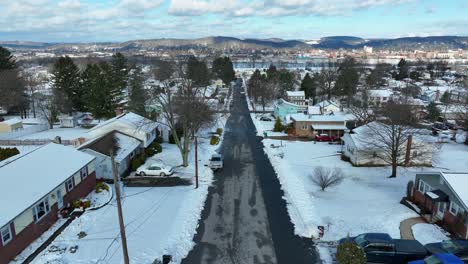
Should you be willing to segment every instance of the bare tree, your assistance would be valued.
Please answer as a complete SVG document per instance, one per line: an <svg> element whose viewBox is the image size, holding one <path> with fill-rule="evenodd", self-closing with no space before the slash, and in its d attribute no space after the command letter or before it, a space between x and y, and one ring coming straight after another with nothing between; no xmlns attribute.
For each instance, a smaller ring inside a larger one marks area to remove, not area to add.
<svg viewBox="0 0 468 264"><path fill-rule="evenodd" d="M344 179L344 175L343 171L339 168L327 168L320 166L317 167L316 166L312 175L311 174L311 179L313 183L317 186L321 188L321 191L325 191L326 188L335 186L340 184Z"/></svg>
<svg viewBox="0 0 468 264"><path fill-rule="evenodd" d="M361 100L359 101L354 101L352 105L348 108L349 113L351 113L354 117L358 126L364 125L374 120L375 118L374 113L374 109L369 105L368 96L368 90L364 88L361 92Z"/></svg>
<svg viewBox="0 0 468 264"><path fill-rule="evenodd" d="M34 96L37 100L37 107L41 114L47 121L50 129L53 129L53 125L57 119L59 112L58 108L55 102L57 102L56 101L53 94L49 94L35 93Z"/></svg>
<svg viewBox="0 0 468 264"><path fill-rule="evenodd" d="M160 84L154 88L152 93L154 102L161 108L161 115L157 121L167 126L170 131L175 143L180 151L183 166L188 166L188 155L190 151L190 143L192 138L201 128L210 124L213 120L213 112L209 107L205 95L206 91L206 87L194 87L191 80L187 78L186 71L186 67L184 62L175 62L160 61L154 72L155 78L159 80Z"/></svg>
<svg viewBox="0 0 468 264"><path fill-rule="evenodd" d="M408 140L412 140L412 136L418 131L414 126L415 120L411 112L411 107L407 105L395 103L390 101L381 111L382 118L381 122L373 122L366 125L367 131L366 135L364 135L363 140L372 156L380 159L392 166L392 173L390 177L396 177L398 165L402 165L406 159ZM410 146L410 151L415 149L419 146L413 142Z"/></svg>
<svg viewBox="0 0 468 264"><path fill-rule="evenodd" d="M327 100L330 100L333 92L334 86L335 83L338 75L338 67L337 67L335 62L330 60L327 64L323 64L322 67L320 74L321 75L325 85L322 88L322 92L321 90L322 97L325 96Z"/></svg>

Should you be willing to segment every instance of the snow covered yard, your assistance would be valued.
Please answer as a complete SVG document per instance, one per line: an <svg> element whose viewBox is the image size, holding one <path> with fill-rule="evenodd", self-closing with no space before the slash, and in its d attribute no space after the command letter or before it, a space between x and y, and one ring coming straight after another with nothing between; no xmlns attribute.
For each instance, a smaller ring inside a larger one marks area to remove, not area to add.
<svg viewBox="0 0 468 264"><path fill-rule="evenodd" d="M274 125L275 123L275 119L271 115L265 114L251 114L251 117L255 126L257 130L257 134L263 136L263 133L266 132L268 136L287 136L287 134L283 132L273 132ZM271 121L262 121L259 119L263 116L267 116L273 120Z"/></svg>
<svg viewBox="0 0 468 264"><path fill-rule="evenodd" d="M450 239L449 234L438 226L437 225L421 223L413 226L412 229L413 234L416 240L423 244L433 243L440 242L444 240L448 240Z"/></svg>
<svg viewBox="0 0 468 264"><path fill-rule="evenodd" d="M414 179L415 173L427 171L438 171L438 168L399 168L399 177L392 179L386 177L390 175L390 167L353 167L350 163L342 161L340 157L341 146L324 143L283 141L283 147L275 147L281 144L276 140L264 139L265 149L278 175L288 203L288 210L297 234L308 237L317 235L317 226L321 225L325 226L325 234L322 240L334 240L344 237L348 234L355 235L365 232L385 232L396 238L400 238L399 224L404 219L417 216L416 213L399 203L405 195L407 182ZM468 161L462 153L466 154L466 146L459 144L449 143L443 145L439 155L438 166L455 170L468 170ZM312 182L311 176L313 169L318 166L333 168L341 168L345 174L345 179L340 185L327 189L324 193Z"/></svg>

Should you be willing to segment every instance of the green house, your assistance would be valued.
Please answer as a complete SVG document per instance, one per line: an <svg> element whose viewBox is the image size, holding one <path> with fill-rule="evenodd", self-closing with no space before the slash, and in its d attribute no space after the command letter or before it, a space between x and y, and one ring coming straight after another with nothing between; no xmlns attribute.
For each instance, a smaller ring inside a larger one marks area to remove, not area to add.
<svg viewBox="0 0 468 264"><path fill-rule="evenodd" d="M301 108L297 105L286 101L282 99L278 99L274 104L274 113L275 117L279 117L282 121L288 115L298 113L300 109Z"/></svg>

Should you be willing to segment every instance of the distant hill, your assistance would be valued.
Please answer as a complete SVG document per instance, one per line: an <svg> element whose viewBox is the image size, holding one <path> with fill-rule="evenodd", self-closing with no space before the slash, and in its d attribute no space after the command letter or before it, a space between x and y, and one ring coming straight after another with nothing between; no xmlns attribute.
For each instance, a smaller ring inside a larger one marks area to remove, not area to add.
<svg viewBox="0 0 468 264"><path fill-rule="evenodd" d="M392 39L373 39L365 40L361 38L345 36L339 36L337 37L326 37L319 40L317 44L310 45L313 47L327 49L357 49L366 46L377 48L394 49L432 49L436 48L459 49L468 49L468 37L448 36L413 37L409 37Z"/></svg>
<svg viewBox="0 0 468 264"><path fill-rule="evenodd" d="M410 50L419 49L468 49L468 37L448 36L412 37L389 39L364 39L359 37L349 36L334 36L324 37L318 40L305 41L295 40L286 40L278 38L262 39L244 39L222 36L209 37L194 39L179 39L171 38L140 40L135 40L119 43L104 42L98 43L48 43L21 41L0 41L0 46L3 46L14 49L39 49L62 50L64 51L76 49L99 48L106 48L115 51L128 51L144 49L150 50L160 48L203 48L226 49L247 48L245 49L268 48L275 48L279 49L286 48L296 49L301 48L338 49L360 49L365 46L387 49L406 49Z"/></svg>

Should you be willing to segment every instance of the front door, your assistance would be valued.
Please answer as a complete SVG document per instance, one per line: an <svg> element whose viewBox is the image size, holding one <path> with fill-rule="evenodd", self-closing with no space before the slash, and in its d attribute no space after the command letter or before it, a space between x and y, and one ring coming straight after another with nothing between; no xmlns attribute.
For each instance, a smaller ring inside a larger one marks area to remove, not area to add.
<svg viewBox="0 0 468 264"><path fill-rule="evenodd" d="M445 207L445 203L441 202L438 202L437 209L436 217L440 219L442 219L444 217Z"/></svg>
<svg viewBox="0 0 468 264"><path fill-rule="evenodd" d="M57 190L56 194L57 198L57 201L58 209L61 209L63 206L63 198L61 190Z"/></svg>

